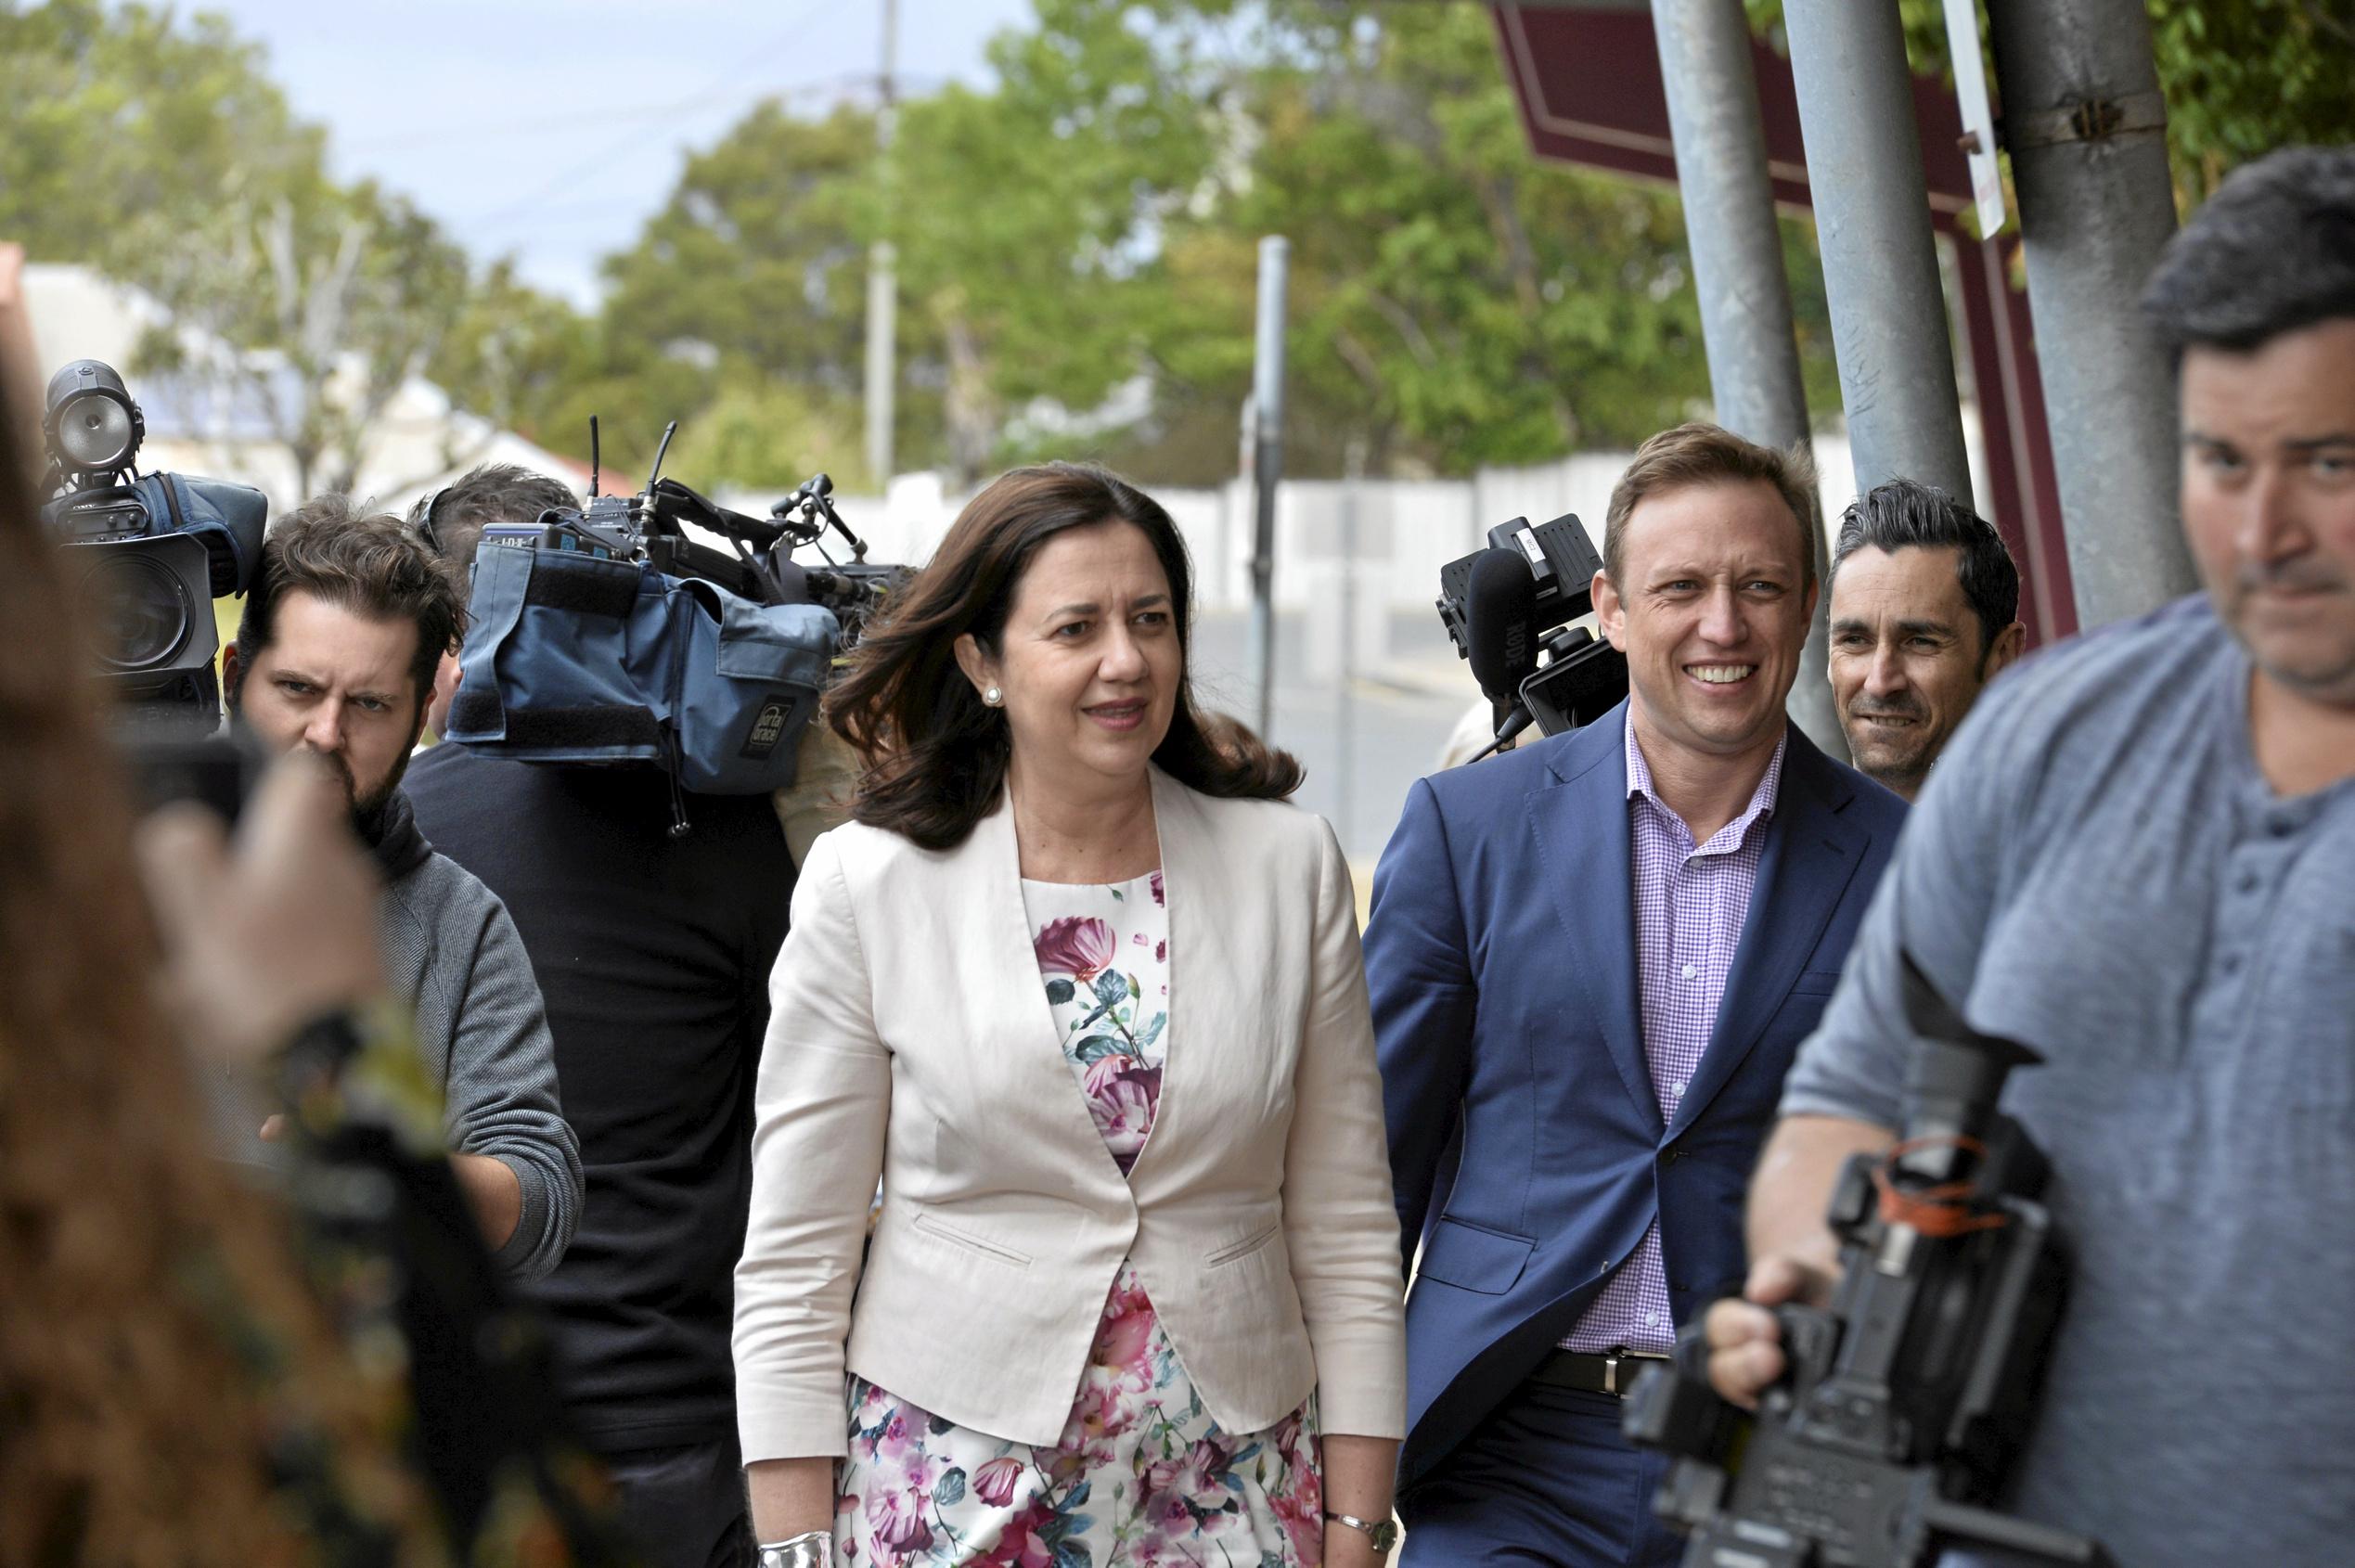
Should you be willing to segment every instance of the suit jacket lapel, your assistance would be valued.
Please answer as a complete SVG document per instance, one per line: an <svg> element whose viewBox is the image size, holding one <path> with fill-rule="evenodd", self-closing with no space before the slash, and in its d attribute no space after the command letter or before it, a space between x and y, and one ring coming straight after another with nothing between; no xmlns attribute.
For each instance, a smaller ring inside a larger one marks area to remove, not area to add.
<svg viewBox="0 0 2355 1568"><path fill-rule="evenodd" d="M1624 739L1625 703L1580 732L1555 766L1562 782L1531 796L1530 823L1534 847L1567 939L1565 963L1589 1000L1588 1021L1602 1035L1614 1065L1647 1125L1657 1133L1663 1125L1641 1038Z"/></svg>
<svg viewBox="0 0 2355 1568"><path fill-rule="evenodd" d="M1852 791L1795 725L1790 733L1780 795L1738 947L1708 1046L1681 1102L1671 1131L1680 1132L1697 1119L1741 1065L1789 994L1862 859L1855 830L1839 814Z"/></svg>

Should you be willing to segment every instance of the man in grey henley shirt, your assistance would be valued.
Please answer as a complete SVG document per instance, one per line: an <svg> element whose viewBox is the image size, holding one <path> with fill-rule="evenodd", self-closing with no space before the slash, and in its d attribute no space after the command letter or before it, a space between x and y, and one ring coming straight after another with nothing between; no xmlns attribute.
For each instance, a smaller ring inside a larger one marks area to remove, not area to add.
<svg viewBox="0 0 2355 1568"><path fill-rule="evenodd" d="M2181 365L2184 530L2209 593L2047 652L1991 688L1959 733L1910 822L1820 1030L1801 1049L1750 1197L1751 1303L1821 1297L1837 1253L1821 1216L1834 1176L1850 1150L1888 1148L1911 1046L1898 996L1898 952L1909 949L1978 1029L2036 1047L2046 1064L2014 1073L2003 1102L2052 1160L2048 1199L2072 1258L2071 1295L2007 1507L2100 1538L2121 1565L2324 1564L2355 1555L2355 149L2278 154L2234 175L2170 247L2144 304ZM1771 1317L1748 1303L1720 1303L1708 1316L1712 1378L1729 1397L1750 1398L1783 1367Z"/></svg>
<svg viewBox="0 0 2355 1568"><path fill-rule="evenodd" d="M233 713L273 749L311 751L341 777L356 829L386 878L379 909L389 979L412 1006L421 1064L443 1097L452 1167L500 1267L519 1280L539 1279L555 1267L572 1240L583 1195L583 1169L575 1136L560 1112L553 1048L541 993L511 917L484 885L425 842L399 787L442 654L464 623L458 590L430 550L392 517L355 517L341 497L328 496L281 520L266 537L224 681Z"/></svg>

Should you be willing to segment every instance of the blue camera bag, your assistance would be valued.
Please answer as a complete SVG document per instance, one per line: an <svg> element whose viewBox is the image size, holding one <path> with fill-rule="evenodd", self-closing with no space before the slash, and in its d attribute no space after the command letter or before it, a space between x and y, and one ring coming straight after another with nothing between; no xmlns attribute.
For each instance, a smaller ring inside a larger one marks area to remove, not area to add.
<svg viewBox="0 0 2355 1568"><path fill-rule="evenodd" d="M793 782L800 733L815 713L840 634L835 615L818 605L761 605L703 580L673 578L642 562L604 559L575 550L484 544L475 557L470 621L446 739L483 752L524 761L588 764L650 763L666 768L687 791L714 794L763 793Z"/></svg>

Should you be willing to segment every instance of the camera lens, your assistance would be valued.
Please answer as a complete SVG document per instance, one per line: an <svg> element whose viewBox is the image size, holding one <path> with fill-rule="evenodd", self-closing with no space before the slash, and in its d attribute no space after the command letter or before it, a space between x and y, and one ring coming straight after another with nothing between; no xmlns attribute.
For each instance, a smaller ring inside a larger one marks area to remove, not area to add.
<svg viewBox="0 0 2355 1568"><path fill-rule="evenodd" d="M194 623L195 606L185 585L174 572L149 557L96 546L100 557L83 582L84 599L94 618L96 649L104 665L118 672L146 672L169 663L186 645Z"/></svg>
<svg viewBox="0 0 2355 1568"><path fill-rule="evenodd" d="M121 467L129 458L133 431L129 408L109 395L87 393L72 398L58 411L54 432L58 448L71 465L84 471L106 471Z"/></svg>

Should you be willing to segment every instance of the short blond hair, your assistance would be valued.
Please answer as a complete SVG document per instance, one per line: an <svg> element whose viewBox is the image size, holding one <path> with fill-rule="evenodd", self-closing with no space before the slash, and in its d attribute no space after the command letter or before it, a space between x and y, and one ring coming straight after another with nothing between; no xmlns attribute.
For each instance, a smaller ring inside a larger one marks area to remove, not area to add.
<svg viewBox="0 0 2355 1568"><path fill-rule="evenodd" d="M1805 447L1783 451L1753 443L1712 423L1692 422L1655 434L1641 444L1613 490L1608 508L1602 556L1605 571L1615 585L1621 584L1626 531L1632 510L1647 496L1699 484L1762 481L1772 485L1787 505L1800 530L1803 587L1813 585L1817 576L1816 474Z"/></svg>

